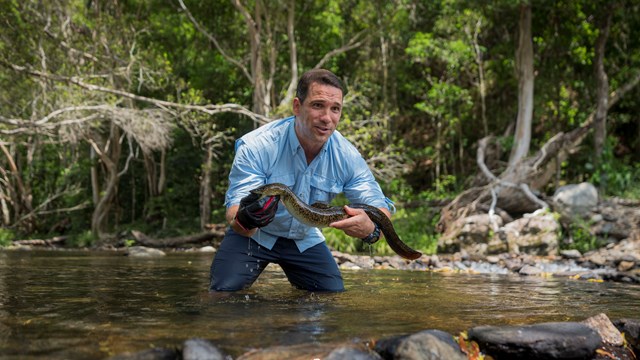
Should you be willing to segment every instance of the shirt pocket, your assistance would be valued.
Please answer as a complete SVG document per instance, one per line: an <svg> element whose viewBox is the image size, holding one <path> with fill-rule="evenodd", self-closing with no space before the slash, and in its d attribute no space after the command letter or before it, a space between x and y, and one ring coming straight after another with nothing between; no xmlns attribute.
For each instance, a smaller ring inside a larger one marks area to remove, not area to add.
<svg viewBox="0 0 640 360"><path fill-rule="evenodd" d="M295 184L295 178L294 174L281 174L275 175L275 174L273 175L267 179L267 183L269 184L274 183L281 183L287 186L292 190Z"/></svg>
<svg viewBox="0 0 640 360"><path fill-rule="evenodd" d="M336 179L327 178L316 174L312 178L310 182L310 205L316 202L329 203L340 193L343 191L343 185L339 183Z"/></svg>

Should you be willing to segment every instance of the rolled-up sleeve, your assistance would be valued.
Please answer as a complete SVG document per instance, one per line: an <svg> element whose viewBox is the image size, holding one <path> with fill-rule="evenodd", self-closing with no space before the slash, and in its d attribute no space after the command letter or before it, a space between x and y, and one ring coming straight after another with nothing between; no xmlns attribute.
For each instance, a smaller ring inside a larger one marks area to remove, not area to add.
<svg viewBox="0 0 640 360"><path fill-rule="evenodd" d="M364 203L375 207L390 209L382 190L365 161L362 157L355 157L351 162L353 169L353 176L351 180L345 184L344 193L348 200L352 203Z"/></svg>
<svg viewBox="0 0 640 360"><path fill-rule="evenodd" d="M238 205L243 197L249 194L250 190L258 187L266 183L266 177L264 172L260 167L261 162L251 150L250 147L241 140L236 141L236 153L232 167L229 176L229 187L226 194L225 200L225 204L227 208L234 205Z"/></svg>

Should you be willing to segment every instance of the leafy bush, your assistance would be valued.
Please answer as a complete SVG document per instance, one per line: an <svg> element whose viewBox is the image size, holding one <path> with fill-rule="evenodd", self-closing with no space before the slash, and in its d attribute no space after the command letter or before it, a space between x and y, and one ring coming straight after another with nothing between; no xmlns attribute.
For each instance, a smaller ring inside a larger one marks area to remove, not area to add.
<svg viewBox="0 0 640 360"><path fill-rule="evenodd" d="M568 228L568 243L563 244L562 249L575 249L583 253L600 248L603 245L601 240L596 236L590 232L590 228L589 223L585 221L576 220L570 224Z"/></svg>
<svg viewBox="0 0 640 360"><path fill-rule="evenodd" d="M86 231L70 236L69 241L69 245L73 247L84 247L91 246L94 242L95 238L90 230L86 230Z"/></svg>
<svg viewBox="0 0 640 360"><path fill-rule="evenodd" d="M435 225L439 218L439 213L435 212L431 209L426 207L411 209L400 208L392 218L395 229L401 239L409 246L426 254L434 254L437 249L437 245L438 235L435 231ZM352 238L340 230L332 228L326 228L322 230L328 245L335 250L348 253L370 253L378 255L391 255L395 254L384 239L372 245L365 244L360 239Z"/></svg>
<svg viewBox="0 0 640 360"><path fill-rule="evenodd" d="M11 242L15 239L15 235L11 230L3 228L0 228L0 247L3 247L11 245Z"/></svg>
<svg viewBox="0 0 640 360"><path fill-rule="evenodd" d="M589 180L605 192L605 195L618 196L625 198L636 199L640 199L640 164L636 163L629 159L618 158L614 155L613 151L618 140L614 137L608 137L603 150L602 158L595 170L594 165L590 162L585 163L585 167L587 171L593 170L593 172Z"/></svg>

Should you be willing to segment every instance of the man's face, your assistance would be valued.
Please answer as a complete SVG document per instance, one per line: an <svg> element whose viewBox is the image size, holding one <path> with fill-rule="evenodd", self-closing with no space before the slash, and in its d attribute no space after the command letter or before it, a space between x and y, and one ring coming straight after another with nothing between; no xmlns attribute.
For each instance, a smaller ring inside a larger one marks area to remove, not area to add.
<svg viewBox="0 0 640 360"><path fill-rule="evenodd" d="M293 112L296 117L296 132L303 147L307 147L319 149L326 142L335 130L340 119L342 108L342 92L339 88L319 83L312 83L309 87L307 97L302 104L298 98L294 98L293 107Z"/></svg>

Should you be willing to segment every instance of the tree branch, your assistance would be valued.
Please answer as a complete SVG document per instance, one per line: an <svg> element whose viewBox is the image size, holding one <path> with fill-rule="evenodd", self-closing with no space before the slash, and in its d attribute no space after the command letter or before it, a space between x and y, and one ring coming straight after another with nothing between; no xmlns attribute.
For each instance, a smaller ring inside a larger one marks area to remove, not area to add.
<svg viewBox="0 0 640 360"><path fill-rule="evenodd" d="M315 65L314 69L320 68L329 60L333 57L348 51L356 48L362 45L364 41L364 39L357 41L364 32L363 30L350 39L348 43L340 48L334 49L323 56L323 58Z"/></svg>
<svg viewBox="0 0 640 360"><path fill-rule="evenodd" d="M279 107L290 105L295 95L294 95L298 81L297 49L295 38L295 18L294 14L295 4L295 0L291 0L289 5L287 21L287 32L290 54L291 80L283 98L280 102Z"/></svg>
<svg viewBox="0 0 640 360"><path fill-rule="evenodd" d="M194 25L198 31L199 31L209 39L213 43L215 47L225 59L238 67L249 81L253 84L254 80L246 67L242 63L228 55L220 45L215 36L210 33L195 19L182 0L178 0L181 7L184 11L187 16Z"/></svg>
<svg viewBox="0 0 640 360"><path fill-rule="evenodd" d="M95 91L107 93L134 100L152 104L171 112L169 109L181 109L202 112L211 115L229 112L246 116L260 124L264 124L272 121L268 117L255 113L240 105L234 104L212 105L213 104L204 105L182 104L168 101L155 99L138 95L124 91L86 83L77 77L69 77L57 75L30 69L26 67L13 64L8 64L0 60L0 64L7 66L15 71L50 80L69 83L91 91Z"/></svg>

